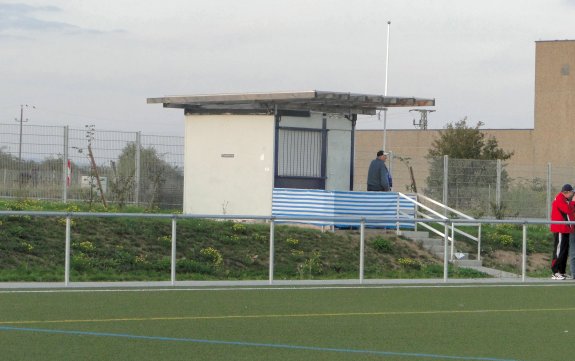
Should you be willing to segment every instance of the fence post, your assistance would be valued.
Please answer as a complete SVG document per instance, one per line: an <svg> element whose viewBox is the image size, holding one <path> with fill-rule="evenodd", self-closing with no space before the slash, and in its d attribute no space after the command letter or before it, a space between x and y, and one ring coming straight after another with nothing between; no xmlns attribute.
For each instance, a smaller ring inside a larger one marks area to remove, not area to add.
<svg viewBox="0 0 575 361"><path fill-rule="evenodd" d="M365 219L361 217L360 226L360 255L359 276L359 283L363 285L364 275L364 264L365 242Z"/></svg>
<svg viewBox="0 0 575 361"><path fill-rule="evenodd" d="M449 231L448 220L445 220L444 223L444 269L443 282L447 283L448 277L448 245Z"/></svg>
<svg viewBox="0 0 575 361"><path fill-rule="evenodd" d="M270 222L270 237L269 254L269 285L273 284L274 266L274 245L275 223L273 217Z"/></svg>
<svg viewBox="0 0 575 361"><path fill-rule="evenodd" d="M523 236L522 257L522 282L525 282L526 274L526 267L527 247L527 224L523 222Z"/></svg>
<svg viewBox="0 0 575 361"><path fill-rule="evenodd" d="M71 219L70 215L67 215L66 220L65 243L65 276L64 282L65 286L69 286L70 272L70 238Z"/></svg>
<svg viewBox="0 0 575 361"><path fill-rule="evenodd" d="M134 200L137 206L139 203L140 185L141 169L141 164L140 160L141 152L140 153L141 147L141 132L136 132L135 156L135 175Z"/></svg>
<svg viewBox="0 0 575 361"><path fill-rule="evenodd" d="M63 197L63 203L67 203L68 178L68 174L69 142L69 127L64 125L63 132L63 152L62 173ZM71 173L70 176L71 178Z"/></svg>
<svg viewBox="0 0 575 361"><path fill-rule="evenodd" d="M447 206L448 204L448 171L449 157L448 155L444 155L444 164L443 185L443 196L442 200L444 205ZM448 209L444 208L444 216L448 217L447 216L447 210Z"/></svg>
<svg viewBox="0 0 575 361"><path fill-rule="evenodd" d="M495 201L497 208L497 209L501 209L501 184L502 168L502 164L501 159L497 159L497 166L496 170L497 174L496 183L496 190Z"/></svg>
<svg viewBox="0 0 575 361"><path fill-rule="evenodd" d="M172 221L171 247L171 285L175 285L176 277L176 223L176 216L173 216Z"/></svg>
<svg viewBox="0 0 575 361"><path fill-rule="evenodd" d="M546 217L548 221L550 220L551 206L552 195L551 192L552 184L551 186L552 180L552 172L551 174L552 168L550 161L547 165L547 213Z"/></svg>

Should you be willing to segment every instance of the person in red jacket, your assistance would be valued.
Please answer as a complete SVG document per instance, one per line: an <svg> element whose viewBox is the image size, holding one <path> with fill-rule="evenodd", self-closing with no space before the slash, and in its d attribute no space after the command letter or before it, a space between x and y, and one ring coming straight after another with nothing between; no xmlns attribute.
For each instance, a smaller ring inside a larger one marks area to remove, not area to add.
<svg viewBox="0 0 575 361"><path fill-rule="evenodd" d="M574 232L574 226L566 224L551 224L550 229L553 234L554 240L554 249L551 267L553 274L551 279L561 280L565 279L567 259L569 248L569 242L570 234ZM575 209L571 202L575 193L573 187L569 184L565 184L552 203L551 212L551 221L571 221L575 220Z"/></svg>

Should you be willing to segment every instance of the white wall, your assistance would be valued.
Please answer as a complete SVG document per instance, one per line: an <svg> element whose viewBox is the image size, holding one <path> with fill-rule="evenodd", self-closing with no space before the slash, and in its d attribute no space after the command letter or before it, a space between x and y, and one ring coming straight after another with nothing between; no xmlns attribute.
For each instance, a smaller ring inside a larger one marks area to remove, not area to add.
<svg viewBox="0 0 575 361"><path fill-rule="evenodd" d="M275 123L273 115L186 115L185 124L184 213L193 214L234 214L271 216L271 208L274 173L274 127Z"/></svg>

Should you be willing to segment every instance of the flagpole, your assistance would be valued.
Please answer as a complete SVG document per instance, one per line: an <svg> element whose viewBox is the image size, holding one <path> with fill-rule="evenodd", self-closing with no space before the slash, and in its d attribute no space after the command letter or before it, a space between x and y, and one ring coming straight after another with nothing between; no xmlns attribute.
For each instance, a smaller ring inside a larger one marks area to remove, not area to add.
<svg viewBox="0 0 575 361"><path fill-rule="evenodd" d="M385 74L385 78L384 97L387 96L388 84L388 76L389 58L389 54L390 32L390 27L391 21L387 21L387 30L386 53L386 59ZM383 108L384 115L383 124L383 151L387 151L386 145L387 135L387 108Z"/></svg>

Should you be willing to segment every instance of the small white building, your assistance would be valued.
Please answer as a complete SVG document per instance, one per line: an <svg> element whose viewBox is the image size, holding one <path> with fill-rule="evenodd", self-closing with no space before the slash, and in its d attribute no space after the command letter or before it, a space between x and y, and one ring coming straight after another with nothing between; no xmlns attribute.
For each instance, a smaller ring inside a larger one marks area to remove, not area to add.
<svg viewBox="0 0 575 361"><path fill-rule="evenodd" d="M256 93L179 96L146 99L149 104L162 103L165 108L184 108L185 121L184 194L183 213L217 215L228 214L268 216L272 214L272 193L274 188L289 188L349 191L353 190L354 148L354 131L358 114L375 114L378 109L392 107L435 106L435 99L428 99L317 91Z"/></svg>

